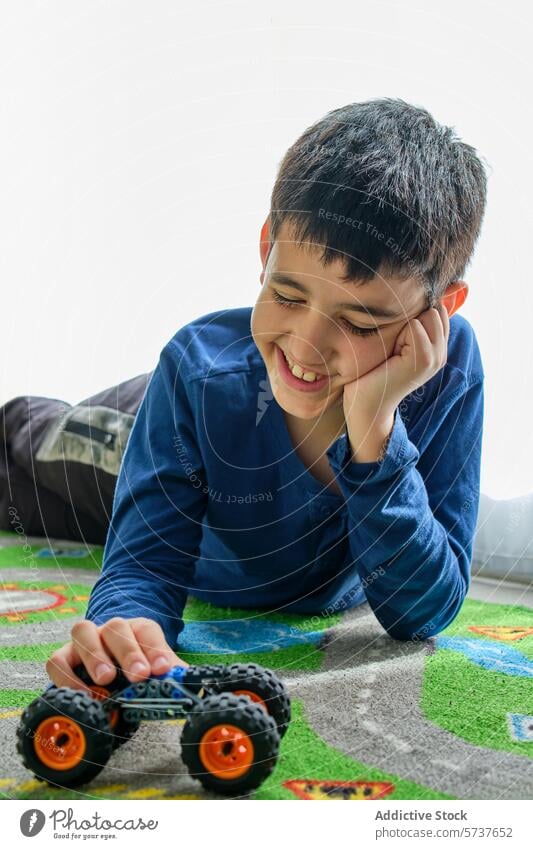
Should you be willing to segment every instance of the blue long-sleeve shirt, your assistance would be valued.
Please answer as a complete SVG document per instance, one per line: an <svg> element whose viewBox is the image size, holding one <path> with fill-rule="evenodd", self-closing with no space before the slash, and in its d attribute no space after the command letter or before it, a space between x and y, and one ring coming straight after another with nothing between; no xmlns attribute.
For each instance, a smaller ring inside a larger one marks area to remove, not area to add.
<svg viewBox="0 0 533 849"><path fill-rule="evenodd" d="M456 617L469 587L472 546L478 512L483 413L483 367L472 325L458 314L451 318L447 364L398 406L392 433L383 462L352 463L346 433L326 450L343 496L330 491L311 474L294 450L281 409L271 391L265 365L250 332L251 307L219 310L198 318L181 328L164 347L132 426L118 477L101 573L93 588L86 617L99 625L114 616L152 618L160 623L169 644L174 647L183 625L182 614L188 594L223 606L309 613L329 612L368 602L381 625L396 639L426 638L446 627Z"/></svg>

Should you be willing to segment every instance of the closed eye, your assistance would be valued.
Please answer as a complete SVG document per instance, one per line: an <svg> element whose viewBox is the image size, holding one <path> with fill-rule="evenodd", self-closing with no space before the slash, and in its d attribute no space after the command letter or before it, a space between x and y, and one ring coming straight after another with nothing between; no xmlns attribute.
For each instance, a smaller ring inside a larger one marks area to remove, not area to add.
<svg viewBox="0 0 533 849"><path fill-rule="evenodd" d="M368 336L378 334L378 327L370 328L363 328L355 325L343 318L342 320L349 332L359 336ZM282 306L293 308L304 302L291 300L284 297L278 292L272 288L273 299Z"/></svg>

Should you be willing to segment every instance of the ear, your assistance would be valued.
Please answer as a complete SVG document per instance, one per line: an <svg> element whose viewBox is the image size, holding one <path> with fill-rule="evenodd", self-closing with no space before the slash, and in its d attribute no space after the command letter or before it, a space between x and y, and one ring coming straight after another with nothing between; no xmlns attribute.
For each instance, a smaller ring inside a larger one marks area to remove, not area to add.
<svg viewBox="0 0 533 849"><path fill-rule="evenodd" d="M270 224L270 219L268 215L261 229L260 238L260 254L263 270L260 275L260 281L262 285L264 281L264 272L268 259L269 254L272 246L270 240L269 234Z"/></svg>
<svg viewBox="0 0 533 849"><path fill-rule="evenodd" d="M463 281L456 281L448 286L444 294L441 298L442 303L446 309L450 318L459 308L460 308L467 298L468 292L468 285Z"/></svg>

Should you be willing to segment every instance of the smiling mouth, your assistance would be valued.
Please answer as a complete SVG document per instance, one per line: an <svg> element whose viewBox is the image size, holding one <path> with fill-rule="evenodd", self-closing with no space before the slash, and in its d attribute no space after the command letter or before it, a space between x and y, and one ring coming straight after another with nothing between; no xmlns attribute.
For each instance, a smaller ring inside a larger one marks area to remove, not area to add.
<svg viewBox="0 0 533 849"><path fill-rule="evenodd" d="M274 344L276 352L277 368L285 384L296 391L300 394L318 393L329 387L330 383L330 379L328 375L324 375L316 377L308 372L304 374L300 368L296 369L301 375L294 374L291 370L283 351L277 344Z"/></svg>
<svg viewBox="0 0 533 849"><path fill-rule="evenodd" d="M281 352L291 372L296 365L298 372L295 376L302 379L304 375L309 375L309 379L308 382L313 383L317 378L319 382L323 378L329 379L329 373L318 372L314 369L303 366L288 355L278 346L277 346Z"/></svg>

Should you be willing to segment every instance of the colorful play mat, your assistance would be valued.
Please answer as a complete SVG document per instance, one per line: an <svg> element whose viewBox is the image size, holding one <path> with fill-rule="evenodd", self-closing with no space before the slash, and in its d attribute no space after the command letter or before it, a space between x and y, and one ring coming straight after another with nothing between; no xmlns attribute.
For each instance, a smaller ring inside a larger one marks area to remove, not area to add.
<svg viewBox="0 0 533 849"><path fill-rule="evenodd" d="M184 613L185 627L179 639L178 654L190 663L225 663L250 659L276 671L287 685L293 705L293 721L282 742L279 762L270 777L250 798L266 799L370 801L376 799L531 799L533 795L533 611L526 607L491 604L467 599L458 617L440 636L416 643L393 641L378 623L368 604L333 616L301 616L219 608L190 597ZM24 538L0 532L0 728L1 742L0 793L3 799L145 799L182 799L213 798L189 775L179 756L181 721L143 723L133 739L116 751L105 768L91 784L70 792L53 788L35 779L22 765L15 749L15 731L22 708L40 694L48 682L44 664L51 653L70 639L70 628L83 614L102 561L102 547Z"/></svg>

